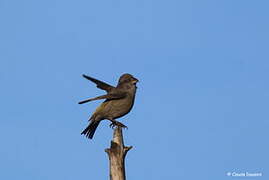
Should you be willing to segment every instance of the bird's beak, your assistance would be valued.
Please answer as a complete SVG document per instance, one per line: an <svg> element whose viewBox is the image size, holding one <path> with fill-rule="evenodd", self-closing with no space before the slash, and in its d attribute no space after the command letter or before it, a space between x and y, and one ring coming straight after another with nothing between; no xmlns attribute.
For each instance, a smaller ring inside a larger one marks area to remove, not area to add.
<svg viewBox="0 0 269 180"><path fill-rule="evenodd" d="M133 78L133 82L132 80L133 84L137 84L135 83L139 82L139 80L135 78Z"/></svg>

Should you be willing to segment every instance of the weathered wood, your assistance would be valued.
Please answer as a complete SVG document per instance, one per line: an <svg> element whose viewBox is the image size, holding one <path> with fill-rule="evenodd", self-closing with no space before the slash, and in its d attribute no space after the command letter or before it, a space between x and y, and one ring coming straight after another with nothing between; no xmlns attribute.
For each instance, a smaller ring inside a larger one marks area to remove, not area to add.
<svg viewBox="0 0 269 180"><path fill-rule="evenodd" d="M105 149L109 157L110 166L110 180L126 180L125 169L125 157L127 153L132 147L133 146L127 147L125 147L124 144L122 133L122 128L120 127L116 127L114 130L113 137L113 141L112 139L110 148Z"/></svg>

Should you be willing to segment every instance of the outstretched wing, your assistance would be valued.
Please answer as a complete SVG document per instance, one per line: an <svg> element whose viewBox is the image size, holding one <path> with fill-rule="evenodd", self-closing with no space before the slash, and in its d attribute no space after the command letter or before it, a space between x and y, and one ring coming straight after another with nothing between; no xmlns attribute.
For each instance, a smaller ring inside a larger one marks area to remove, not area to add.
<svg viewBox="0 0 269 180"><path fill-rule="evenodd" d="M104 82L91 77L84 74L83 73L83 77L93 82L97 85L97 88L99 88L108 92L109 93L112 89L116 88Z"/></svg>
<svg viewBox="0 0 269 180"><path fill-rule="evenodd" d="M82 101L79 102L79 104L83 104L94 100L106 99L106 100L121 99L125 97L126 97L126 93L122 92L114 92L110 93L106 95L99 96L94 98L92 98Z"/></svg>

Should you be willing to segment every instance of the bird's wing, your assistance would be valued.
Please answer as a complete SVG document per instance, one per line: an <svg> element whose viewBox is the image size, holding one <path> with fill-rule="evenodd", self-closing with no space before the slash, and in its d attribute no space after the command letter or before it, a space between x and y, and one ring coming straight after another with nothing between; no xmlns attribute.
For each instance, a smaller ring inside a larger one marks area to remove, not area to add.
<svg viewBox="0 0 269 180"><path fill-rule="evenodd" d="M97 88L99 88L108 92L109 93L112 89L116 88L115 87L108 84L104 82L91 77L84 74L83 73L83 77L93 82L97 85Z"/></svg>
<svg viewBox="0 0 269 180"><path fill-rule="evenodd" d="M121 99L125 97L126 95L126 93L125 92L117 91L119 92L114 92L104 95L93 98L88 99L83 101L80 101L79 104L82 104L95 100L105 99L108 100Z"/></svg>

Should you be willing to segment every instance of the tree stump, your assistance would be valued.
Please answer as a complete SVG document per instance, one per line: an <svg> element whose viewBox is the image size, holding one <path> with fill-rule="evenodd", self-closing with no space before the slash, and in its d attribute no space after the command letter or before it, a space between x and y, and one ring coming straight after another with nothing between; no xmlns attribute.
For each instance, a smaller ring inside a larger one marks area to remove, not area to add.
<svg viewBox="0 0 269 180"><path fill-rule="evenodd" d="M110 180L126 180L125 169L125 157L127 153L132 147L133 146L127 147L125 147L124 144L122 133L122 128L120 127L116 127L114 130L113 137L113 141L112 139L110 148L105 149L109 157L109 161L110 175Z"/></svg>

